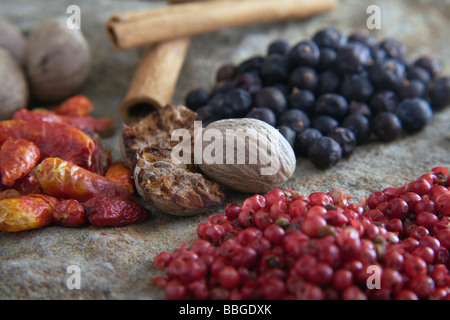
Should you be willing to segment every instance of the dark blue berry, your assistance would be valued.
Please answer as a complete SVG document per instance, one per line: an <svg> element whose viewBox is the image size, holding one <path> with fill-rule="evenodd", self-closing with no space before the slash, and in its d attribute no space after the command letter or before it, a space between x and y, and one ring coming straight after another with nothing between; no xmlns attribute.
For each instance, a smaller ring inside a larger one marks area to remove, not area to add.
<svg viewBox="0 0 450 320"><path fill-rule="evenodd" d="M313 92L309 90L305 89L299 90L301 89L294 89L288 100L288 107L291 109L297 109L301 110L307 114L309 117L313 112L315 104L315 96Z"/></svg>
<svg viewBox="0 0 450 320"><path fill-rule="evenodd" d="M328 136L335 140L337 142L338 142L342 149L342 155L343 157L348 155L352 153L356 147L357 145L357 140L355 134L350 129L343 127L335 127L328 135Z"/></svg>
<svg viewBox="0 0 450 320"><path fill-rule="evenodd" d="M401 101L396 110L396 113L401 122L404 129L409 131L416 132L422 130L427 124L431 122L433 113L432 108L426 100L419 98L409 98Z"/></svg>
<svg viewBox="0 0 450 320"><path fill-rule="evenodd" d="M289 87L286 83L277 83L270 86L279 90L279 91L283 93L287 100L291 93L291 91Z"/></svg>
<svg viewBox="0 0 450 320"><path fill-rule="evenodd" d="M365 31L355 31L348 36L348 42L355 42L363 44L367 46L368 47L373 47L376 45L377 41L376 37L373 35Z"/></svg>
<svg viewBox="0 0 450 320"><path fill-rule="evenodd" d="M376 62L372 67L370 71L370 78L377 89L397 90L401 87L403 80L406 76L406 70L405 65L398 61L394 59L388 59Z"/></svg>
<svg viewBox="0 0 450 320"><path fill-rule="evenodd" d="M351 101L349 104L348 114L361 114L365 116L369 119L372 117L372 112L370 108L367 103L356 101Z"/></svg>
<svg viewBox="0 0 450 320"><path fill-rule="evenodd" d="M281 126L276 127L283 136L289 143L293 148L295 143L296 135L295 131L291 128L285 125L281 125Z"/></svg>
<svg viewBox="0 0 450 320"><path fill-rule="evenodd" d="M253 94L254 93L255 93L261 89L263 85L261 79L256 75L252 73L246 72L235 77L232 86L235 88L240 88L248 91Z"/></svg>
<svg viewBox="0 0 450 320"><path fill-rule="evenodd" d="M352 131L355 136L358 146L367 143L370 139L371 135L370 122L367 117L360 113L354 113L349 115L342 121L341 126L348 129Z"/></svg>
<svg viewBox="0 0 450 320"><path fill-rule="evenodd" d="M286 58L284 56L277 54L272 54L265 59L261 66L260 72L260 76L265 86L266 85L272 85L278 83L285 82L289 75L289 70Z"/></svg>
<svg viewBox="0 0 450 320"><path fill-rule="evenodd" d="M209 105L211 106L213 114L216 115L222 116L226 113L228 113L228 109L224 112L225 101L225 97L226 93L218 93L211 97L211 98L209 101Z"/></svg>
<svg viewBox="0 0 450 320"><path fill-rule="evenodd" d="M434 78L438 76L439 76L442 71L442 66L441 62L437 59L430 56L422 56L415 60L414 62L414 66L423 68L424 69Z"/></svg>
<svg viewBox="0 0 450 320"><path fill-rule="evenodd" d="M285 95L278 89L274 87L265 87L255 93L254 98L254 106L257 108L269 108L274 112L277 117L284 112L287 108L287 101Z"/></svg>
<svg viewBox="0 0 450 320"><path fill-rule="evenodd" d="M308 158L312 161L313 165L320 169L327 169L335 165L342 157L342 149L338 142L333 139L329 137L324 136L315 140L313 144L310 147L308 153Z"/></svg>
<svg viewBox="0 0 450 320"><path fill-rule="evenodd" d="M425 69L421 67L415 66L409 66L407 69L407 79L410 80L419 80L426 84L431 80L431 76L429 72Z"/></svg>
<svg viewBox="0 0 450 320"><path fill-rule="evenodd" d="M435 110L440 110L450 104L450 77L446 76L444 77L439 77L432 81L429 86L428 94L431 104L432 108Z"/></svg>
<svg viewBox="0 0 450 320"><path fill-rule="evenodd" d="M209 92L202 88L198 88L198 89L191 90L187 95L185 101L187 107L195 111L198 108L207 104L209 99Z"/></svg>
<svg viewBox="0 0 450 320"><path fill-rule="evenodd" d="M367 75L361 74L352 74L344 79L341 86L340 91L341 94L350 101L353 100L365 102L369 100L374 92L374 88L372 84Z"/></svg>
<svg viewBox="0 0 450 320"><path fill-rule="evenodd" d="M214 116L215 116L212 106L208 105L201 107L196 110L197 116L199 120L203 121Z"/></svg>
<svg viewBox="0 0 450 320"><path fill-rule="evenodd" d="M339 125L339 123L335 118L328 116L320 116L316 117L312 120L311 127L318 130L323 134L321 135L326 135Z"/></svg>
<svg viewBox="0 0 450 320"><path fill-rule="evenodd" d="M323 70L318 76L318 82L316 90L317 95L321 95L327 93L337 93L341 84L341 79L340 77L335 71L331 70Z"/></svg>
<svg viewBox="0 0 450 320"><path fill-rule="evenodd" d="M318 130L313 128L308 128L303 131L297 134L295 142L294 150L297 156L308 157L308 153L310 146L314 143L316 139L320 138L324 135Z"/></svg>
<svg viewBox="0 0 450 320"><path fill-rule="evenodd" d="M396 108L399 102L398 96L397 95L394 91L388 90L382 90L377 92L376 92L371 99L369 103L370 108L372 112L374 115L379 113L383 111L386 111L393 112Z"/></svg>
<svg viewBox="0 0 450 320"><path fill-rule="evenodd" d="M378 46L375 46L370 48L372 58L374 62L379 62L384 60L388 58L387 55L386 51L382 49Z"/></svg>
<svg viewBox="0 0 450 320"><path fill-rule="evenodd" d="M396 39L388 39L381 41L381 42L378 47L386 52L386 58L391 58L396 59L400 61L405 61L407 56L408 50L407 46L400 41Z"/></svg>
<svg viewBox="0 0 450 320"><path fill-rule="evenodd" d="M259 75L260 69L263 62L265 58L261 56L254 56L240 63L237 67L237 73L240 74L250 72L248 73L253 73L257 75Z"/></svg>
<svg viewBox="0 0 450 320"><path fill-rule="evenodd" d="M310 126L310 120L306 113L298 109L289 109L284 112L281 115L278 120L278 125L281 126L287 126L289 127L297 133L298 133L306 129Z"/></svg>
<svg viewBox="0 0 450 320"><path fill-rule="evenodd" d="M315 108L316 115L324 115L332 117L339 121L344 118L348 111L348 103L346 99L341 95L333 93L327 93L329 94L324 94L318 97L316 101L316 110Z"/></svg>
<svg viewBox="0 0 450 320"><path fill-rule="evenodd" d="M211 95L212 96L214 96L218 94L225 93L232 89L233 87L233 80L229 79L227 79L215 83L215 85L212 90Z"/></svg>
<svg viewBox="0 0 450 320"><path fill-rule="evenodd" d="M401 136L402 132L402 124L399 118L392 112L384 111L379 113L371 119L371 129L378 139L383 142L390 142L395 140Z"/></svg>
<svg viewBox="0 0 450 320"><path fill-rule="evenodd" d="M293 70L290 75L289 79L289 83L292 88L307 89L313 91L316 89L318 82L318 76L316 70L310 67L305 66L299 67Z"/></svg>
<svg viewBox="0 0 450 320"><path fill-rule="evenodd" d="M249 112L252 105L252 96L247 90L236 88L231 90L226 94L224 100L225 106L231 110L230 116L242 116Z"/></svg>
<svg viewBox="0 0 450 320"><path fill-rule="evenodd" d="M216 75L216 82L220 82L220 81L233 79L234 75L235 76L237 69L235 65L233 64L226 64L224 65L223 65L217 70Z"/></svg>
<svg viewBox="0 0 450 320"><path fill-rule="evenodd" d="M423 97L426 91L426 86L422 81L418 80L406 80L406 78L403 82L401 87L397 90L397 94L400 100L402 100L408 98Z"/></svg>
<svg viewBox="0 0 450 320"><path fill-rule="evenodd" d="M291 48L288 54L288 59L291 69L301 66L308 66L313 67L317 66L320 60L320 50L316 43L312 41L306 40L300 42Z"/></svg>
<svg viewBox="0 0 450 320"><path fill-rule="evenodd" d="M270 43L268 47L267 54L270 55L274 54L287 55L289 52L291 48L290 44L286 41L281 39L279 39Z"/></svg>
<svg viewBox="0 0 450 320"><path fill-rule="evenodd" d="M327 27L325 28L320 30L314 34L312 40L320 47L327 47L337 49L341 47L347 43L347 38L337 29L333 27Z"/></svg>
<svg viewBox="0 0 450 320"><path fill-rule="evenodd" d="M335 49L325 47L320 49L320 58L319 63L317 67L318 70L330 70L335 68L336 64L337 53Z"/></svg>
<svg viewBox="0 0 450 320"><path fill-rule="evenodd" d="M342 47L337 51L336 66L339 72L343 74L349 74L358 73L363 71L367 69L373 64L373 60L371 54L370 49L366 46L360 43L353 42L346 45Z"/></svg>
<svg viewBox="0 0 450 320"><path fill-rule="evenodd" d="M275 114L271 109L267 108L252 108L248 114L247 113L246 118L250 118L257 119L261 120L275 127L277 123L277 119Z"/></svg>

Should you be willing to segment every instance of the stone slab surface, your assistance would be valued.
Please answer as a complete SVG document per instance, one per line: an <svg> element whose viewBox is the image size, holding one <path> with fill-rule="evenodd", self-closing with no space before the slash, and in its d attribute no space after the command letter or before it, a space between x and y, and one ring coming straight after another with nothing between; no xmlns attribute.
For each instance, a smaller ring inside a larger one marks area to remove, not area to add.
<svg viewBox="0 0 450 320"><path fill-rule="evenodd" d="M163 293L149 282L150 278L159 273L152 265L153 257L161 251L172 251L185 241L190 242L196 240L196 226L213 213L223 212L224 207L212 212L192 217L173 217L153 209L153 218L143 223L119 228L96 228L89 226L71 229L54 226L17 233L0 233L0 299L163 299ZM253 55L264 54L267 46L273 39L282 38L294 43L312 36L316 30L332 24L346 33L366 28L367 6L375 4L381 8L382 22L381 29L373 32L380 39L390 37L398 38L408 45L410 59L423 54L432 54L444 63L444 74L450 74L450 1L427 0L401 1L377 0L366 1L341 0L337 10L311 18L225 29L193 38L174 98L174 103L183 103L187 91L197 87L211 88L217 67L226 62L239 62ZM389 186L399 186L438 165L450 167L450 107L434 117L433 123L420 133L388 144L374 143L358 148L350 158L342 160L334 167L326 171L319 171L306 159L299 159L296 173L283 187L294 189L306 194L316 191L328 191L334 188L344 189L356 199ZM113 13L162 6L163 2L152 1L78 0L61 1L29 0L0 1L0 13L15 22L27 33L45 19L65 14L68 5L77 4L82 9L81 25L92 50L93 65L89 80L82 92L94 101L96 108L94 116L108 116L114 119L114 132L103 137L104 148L110 148L114 159L120 159L117 132L121 122L117 107L125 95L142 52L142 48L119 51L112 50L104 29L104 23ZM68 265L77 265L81 271L81 290L71 290L67 288ZM248 195L229 193L227 202L239 205Z"/></svg>

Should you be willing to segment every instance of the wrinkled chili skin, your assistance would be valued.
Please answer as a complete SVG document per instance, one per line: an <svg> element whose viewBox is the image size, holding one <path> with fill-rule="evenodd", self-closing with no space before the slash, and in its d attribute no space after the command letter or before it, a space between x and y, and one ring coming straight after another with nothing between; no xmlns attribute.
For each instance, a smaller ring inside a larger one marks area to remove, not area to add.
<svg viewBox="0 0 450 320"><path fill-rule="evenodd" d="M151 211L146 208L141 204L118 197L113 198L99 197L94 197L84 203L86 210L86 214L91 225L98 227L114 227L123 226L144 221L152 216Z"/></svg>
<svg viewBox="0 0 450 320"><path fill-rule="evenodd" d="M94 106L90 99L83 95L76 95L69 98L64 101L59 105L52 109L53 112L60 115L71 116L86 116L90 114L93 110Z"/></svg>
<svg viewBox="0 0 450 320"><path fill-rule="evenodd" d="M76 200L72 199L66 199L61 201L57 204L53 213L53 218L55 223L62 226L67 227L77 227L82 225L87 222L87 218L84 206Z"/></svg>
<svg viewBox="0 0 450 320"><path fill-rule="evenodd" d="M21 195L36 194L43 194L44 192L35 174L35 171L36 167L34 167L25 177L16 181L12 187L12 188L17 190Z"/></svg>
<svg viewBox="0 0 450 320"><path fill-rule="evenodd" d="M7 190L0 191L0 200L13 198L20 197L21 195L18 190L12 189L5 189Z"/></svg>
<svg viewBox="0 0 450 320"><path fill-rule="evenodd" d="M81 130L89 129L97 132L101 132L105 131L110 128L113 123L111 119L107 118L93 118L89 116L72 116L62 115L51 112L36 112L25 109L21 109L14 114L12 118L14 120L37 121L42 121L54 123L60 123L68 125L77 128Z"/></svg>
<svg viewBox="0 0 450 320"><path fill-rule="evenodd" d="M124 163L119 161L114 163L109 166L104 176L110 179L117 183L126 187L130 193L134 193L135 190L133 176L131 171Z"/></svg>
<svg viewBox="0 0 450 320"><path fill-rule="evenodd" d="M38 193L40 194L35 193L37 194L28 194L29 197L42 199L43 200L47 202L51 207L55 208L59 202L60 201L56 198L52 196L45 194Z"/></svg>
<svg viewBox="0 0 450 320"><path fill-rule="evenodd" d="M10 187L18 180L26 176L37 164L40 158L40 149L33 143L23 139L18 139L8 138L3 144L0 149L0 165L1 183L6 186Z"/></svg>
<svg viewBox="0 0 450 320"><path fill-rule="evenodd" d="M104 175L104 170L103 166L104 160L104 156L105 150L104 150L101 142L101 138L98 133L97 133L92 130L86 129L82 131L89 136L93 141L95 145L92 155L92 160L90 165L87 169L100 175Z"/></svg>
<svg viewBox="0 0 450 320"><path fill-rule="evenodd" d="M7 232L15 232L38 228L45 226L53 222L53 212L58 201L57 199L46 195L27 195L14 198L0 200L0 231Z"/></svg>
<svg viewBox="0 0 450 320"><path fill-rule="evenodd" d="M11 120L0 121L0 146L10 137L17 139L25 139L35 144L40 150L42 159L49 157L57 157L68 161L84 168L89 168L92 164L92 159L95 148L95 143L86 133L76 128L64 124L39 121Z"/></svg>
<svg viewBox="0 0 450 320"><path fill-rule="evenodd" d="M81 202L85 202L91 198L101 195L110 198L119 197L133 201L135 200L134 195L129 193L127 188L114 182L110 179L59 158L46 158L36 167L35 172L36 177L45 193L59 198L68 199L74 199Z"/></svg>

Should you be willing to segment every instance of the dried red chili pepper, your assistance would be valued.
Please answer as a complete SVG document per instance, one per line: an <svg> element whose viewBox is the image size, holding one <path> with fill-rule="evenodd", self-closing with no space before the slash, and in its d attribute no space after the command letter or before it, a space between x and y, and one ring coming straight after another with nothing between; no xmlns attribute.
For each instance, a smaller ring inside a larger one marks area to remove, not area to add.
<svg viewBox="0 0 450 320"><path fill-rule="evenodd" d="M75 227L83 225L87 222L87 218L86 214L85 209L81 203L76 200L72 199L67 199L59 202L55 208L53 215L54 222L59 225L67 227Z"/></svg>
<svg viewBox="0 0 450 320"><path fill-rule="evenodd" d="M86 213L89 221L93 226L99 227L103 227L107 226L112 227L122 226L134 223L142 222L152 216L151 211L146 208L141 204L118 197L113 198L101 197L94 197L84 203L86 209Z"/></svg>
<svg viewBox="0 0 450 320"><path fill-rule="evenodd" d="M134 195L130 194L126 187L118 184L110 179L90 171L81 167L59 158L46 158L36 167L35 172L37 178L41 186L45 193L57 197L67 199L74 199L83 202L100 195L108 198L120 197L132 201L136 200Z"/></svg>
<svg viewBox="0 0 450 320"><path fill-rule="evenodd" d="M104 176L112 180L117 183L126 187L130 193L134 193L135 190L134 185L133 175L131 171L123 162L119 161L114 163L109 166Z"/></svg>
<svg viewBox="0 0 450 320"><path fill-rule="evenodd" d="M92 166L95 143L86 133L76 128L60 123L52 123L41 121L10 120L0 121L0 146L10 137L17 139L24 139L34 143L40 150L42 159L49 157L57 157L68 161L84 168L88 168Z"/></svg>
<svg viewBox="0 0 450 320"><path fill-rule="evenodd" d="M12 118L14 120L24 120L28 121L32 120L36 120L54 123L61 123L66 124L81 130L88 129L92 130L96 132L102 132L110 128L113 122L110 118L93 118L89 116L70 116L62 115L51 112L36 112L25 109L21 109L14 114Z"/></svg>
<svg viewBox="0 0 450 320"><path fill-rule="evenodd" d="M38 180L35 174L35 166L32 171L29 173L23 178L16 181L12 187L12 188L17 190L20 194L21 195L36 194L40 194L44 193L43 189L42 189Z"/></svg>
<svg viewBox="0 0 450 320"><path fill-rule="evenodd" d="M51 110L57 114L69 116L87 116L93 111L94 107L93 103L86 96L80 95L76 95L65 100L58 106Z"/></svg>
<svg viewBox="0 0 450 320"><path fill-rule="evenodd" d="M27 195L14 198L0 200L0 231L9 232L14 232L38 228L42 227L49 224L53 221L53 212L58 201L56 198L44 195Z"/></svg>
<svg viewBox="0 0 450 320"><path fill-rule="evenodd" d="M82 131L89 136L93 141L95 145L94 150L92 155L92 159L91 164L87 169L98 174L103 175L104 175L104 156L105 150L104 150L101 142L101 138L98 133L97 133L92 130L86 129Z"/></svg>
<svg viewBox="0 0 450 320"><path fill-rule="evenodd" d="M16 139L8 138L3 144L0 149L0 166L1 180L2 184L10 187L18 180L26 176L37 164L40 158L40 149L33 143L23 139Z"/></svg>
<svg viewBox="0 0 450 320"><path fill-rule="evenodd" d="M21 195L18 190L12 189L7 189L0 192L0 200L13 198L20 197Z"/></svg>

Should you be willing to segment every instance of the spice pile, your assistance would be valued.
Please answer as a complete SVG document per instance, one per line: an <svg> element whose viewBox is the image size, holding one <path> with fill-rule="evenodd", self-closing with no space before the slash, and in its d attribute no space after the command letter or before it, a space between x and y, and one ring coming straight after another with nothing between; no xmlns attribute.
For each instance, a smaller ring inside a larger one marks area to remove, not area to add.
<svg viewBox="0 0 450 320"><path fill-rule="evenodd" d="M207 221L198 225L197 233L200 239L189 245L185 244L171 253L163 251L154 258L155 266L166 272L168 276L156 276L151 281L164 288L166 299L308 299L341 299L345 300L364 299L450 299L449 251L450 247L450 199L448 170L442 167L437 167L400 187L391 187L372 193L359 204L349 203L350 198L344 191L337 189L327 192L315 192L307 196L288 190L273 189L264 196L254 195L244 201L242 206L228 205L224 214L210 215Z"/></svg>
<svg viewBox="0 0 450 320"><path fill-rule="evenodd" d="M51 223L56 223L63 226L72 227L82 225L88 222L95 226L118 226L143 221L151 215L150 211L140 204L134 194L134 186L129 169L121 162L112 162L109 155L104 168L104 153L98 133L111 127L112 121L106 118L93 118L89 115L93 110L93 104L88 98L79 95L68 99L53 109L18 110L10 120L0 121L0 230L7 232L19 231L42 227Z"/></svg>
<svg viewBox="0 0 450 320"><path fill-rule="evenodd" d="M350 155L356 147L374 140L389 142L399 138L402 134L420 131L431 122L433 113L450 104L450 77L441 75L442 65L437 59L424 55L411 62L407 60L408 47L397 39L386 39L378 42L374 36L360 32L351 33L348 37L335 28L329 27L318 31L310 40L304 40L292 46L284 40L277 40L269 44L266 56L254 56L238 64L225 64L218 69L214 88L209 92L203 88L194 89L187 94L185 102L186 106L196 111L205 125L218 119L242 117L262 119L279 129L294 148L297 156L308 157L316 167L323 169L333 166L343 157Z"/></svg>

